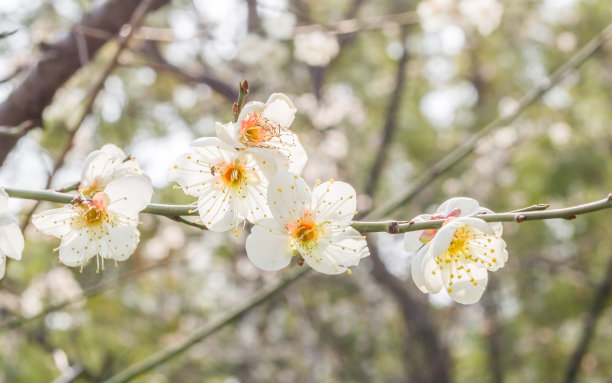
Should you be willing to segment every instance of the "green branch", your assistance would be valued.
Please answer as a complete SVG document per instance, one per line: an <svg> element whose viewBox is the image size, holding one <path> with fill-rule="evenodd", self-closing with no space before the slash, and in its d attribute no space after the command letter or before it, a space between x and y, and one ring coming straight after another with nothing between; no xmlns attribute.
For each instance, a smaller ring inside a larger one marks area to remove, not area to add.
<svg viewBox="0 0 612 383"><path fill-rule="evenodd" d="M150 370L176 356L188 349L210 335L241 318L247 312L264 302L289 285L307 273L310 268L303 268L277 283L266 287L259 291L257 295L242 305L217 320L203 326L193 332L189 337L179 344L160 351L118 373L103 383L119 383L126 382Z"/></svg>
<svg viewBox="0 0 612 383"><path fill-rule="evenodd" d="M506 213L485 214L477 216L488 222L522 222L528 220L540 220L561 218L566 219L572 219L579 215L601 210L612 208L612 193L607 198L597 201L565 208L550 210L546 210L549 205L545 204L536 205ZM387 221L370 222L356 221L351 226L361 232L385 232L394 234L427 229L438 228L443 224L444 220L437 220L415 223L404 221L387 220ZM206 227L198 223L186 220L181 216L198 215L197 211L191 210L194 208L187 205L150 204L141 212L157 215L165 216L178 222L202 229ZM63 203L70 203L74 197L73 195L49 191L40 191L6 188L9 197Z"/></svg>
<svg viewBox="0 0 612 383"><path fill-rule="evenodd" d="M448 171L474 151L482 138L500 127L507 126L517 119L527 108L537 101L552 88L561 82L567 75L575 70L597 51L606 41L612 37L612 23L605 28L585 45L573 56L553 73L550 77L530 90L520 99L519 104L515 111L507 115L498 117L469 138L453 151L443 158L422 175L409 187L397 196L373 211L371 215L377 217L384 217L411 199L441 175Z"/></svg>

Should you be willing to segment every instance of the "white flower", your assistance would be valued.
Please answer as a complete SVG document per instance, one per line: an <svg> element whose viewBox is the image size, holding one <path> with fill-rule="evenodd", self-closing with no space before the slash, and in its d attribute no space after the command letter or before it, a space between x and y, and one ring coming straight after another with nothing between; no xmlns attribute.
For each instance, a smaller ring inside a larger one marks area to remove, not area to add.
<svg viewBox="0 0 612 383"><path fill-rule="evenodd" d="M268 202L273 215L272 219L263 219L256 223L246 241L246 249L249 259L259 268L272 271L281 269L288 265L295 251L299 252L307 264L319 272L327 274L338 274L359 263L360 259L369 255L366 241L359 232L350 227L356 206L355 190L348 183L329 181L318 185L311 191L302 178L294 174L284 171L278 173L271 178L267 196Z"/></svg>
<svg viewBox="0 0 612 383"><path fill-rule="evenodd" d="M191 145L191 151L178 157L176 163L169 171L169 179L178 183L186 194L198 197L197 206L202 222L207 228L213 231L224 231L234 228L245 219L254 223L260 218L269 217L270 213L266 203L266 194L268 183L268 176L274 173L276 169L273 158L252 149L238 150L216 138L206 137L194 141Z"/></svg>
<svg viewBox="0 0 612 383"><path fill-rule="evenodd" d="M285 95L281 93L273 93L265 104L261 102L249 102L243 108L236 123L229 123L224 125L220 123L216 123L216 132L218 137L227 144L238 149L253 148L268 152L275 157L278 168L301 174L307 160L307 155L296 134L289 129L295 117L296 109L292 101Z"/></svg>
<svg viewBox="0 0 612 383"><path fill-rule="evenodd" d="M296 17L293 13L289 12L282 12L274 16L270 16L264 17L262 25L267 35L273 38L281 40L288 39L291 37L296 23Z"/></svg>
<svg viewBox="0 0 612 383"><path fill-rule="evenodd" d="M103 191L110 182L124 176L135 174L142 174L142 172L133 158L128 158L122 150L113 144L106 144L99 150L94 151L88 155L84 162L81 178L81 183L78 191L86 197L92 197L98 192Z"/></svg>
<svg viewBox="0 0 612 383"><path fill-rule="evenodd" d="M459 4L459 10L466 20L477 29L479 33L486 36L493 32L500 24L503 13L503 5L499 4L496 0L462 0Z"/></svg>
<svg viewBox="0 0 612 383"><path fill-rule="evenodd" d="M128 175L115 180L108 183L102 192L97 192L91 201L77 198L73 204L61 208L45 211L32 217L33 223L41 232L60 238L59 255L60 261L70 267L80 266L82 271L83 266L93 257L97 257L97 267L104 269L104 259L112 259L118 261L126 260L135 250L139 242L138 219L138 213L147 206L151 199L153 191L150 179L143 175Z"/></svg>
<svg viewBox="0 0 612 383"><path fill-rule="evenodd" d="M486 288L488 277L487 271L495 271L504 266L508 256L505 242L501 237L503 228L501 223L497 222L488 223L472 216L481 213L492 213L489 209L483 208L473 199L460 197L451 199L442 204L434 215L421 215L413 219L414 223L436 219L446 219L442 228L405 233L405 247L408 252L416 252L412 265L412 279L423 293L437 293L444 286L452 299L463 304L470 304L478 301Z"/></svg>
<svg viewBox="0 0 612 383"><path fill-rule="evenodd" d="M296 59L312 66L319 66L323 67L328 65L331 60L339 53L339 45L336 37L319 30L312 32L302 33L295 36L294 41L295 49L294 54Z"/></svg>
<svg viewBox="0 0 612 383"><path fill-rule="evenodd" d="M417 12L422 28L427 32L436 32L452 22L452 15L455 5L454 0L424 0L419 3L417 7Z"/></svg>
<svg viewBox="0 0 612 383"><path fill-rule="evenodd" d="M3 188L0 188L0 280L4 277L6 265L6 256L20 261L24 247L24 238L18 225L5 214L7 209L9 196Z"/></svg>

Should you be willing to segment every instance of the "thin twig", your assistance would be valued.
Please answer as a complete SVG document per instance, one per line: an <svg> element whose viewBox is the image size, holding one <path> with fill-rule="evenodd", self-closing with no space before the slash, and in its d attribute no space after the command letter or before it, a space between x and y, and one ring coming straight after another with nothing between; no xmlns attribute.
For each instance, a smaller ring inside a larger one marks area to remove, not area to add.
<svg viewBox="0 0 612 383"><path fill-rule="evenodd" d="M527 108L538 100L552 88L563 80L566 76L577 68L596 52L612 35L612 23L599 33L558 69L547 79L527 92L520 100L517 109L510 114L498 117L469 138L453 151L431 167L408 188L389 201L372 212L375 217L383 217L389 214L412 198L441 175L448 171L474 151L481 139L500 127L509 125L521 115Z"/></svg>
<svg viewBox="0 0 612 383"><path fill-rule="evenodd" d="M205 338L210 335L241 318L245 313L258 306L295 281L305 274L310 269L304 268L275 284L261 289L256 296L251 299L246 301L246 303L215 321L208 323L195 331L186 339L183 342L154 354L147 358L131 366L108 379L103 383L115 383L126 382L150 370L185 351Z"/></svg>
<svg viewBox="0 0 612 383"><path fill-rule="evenodd" d="M579 205L557 209L545 210L545 204L531 206L523 209L504 213L480 214L476 216L487 222L513 222L520 223L525 221L555 219L573 219L580 215L612 208L612 194L603 199ZM420 230L440 228L444 222L443 218L424 222L400 221L395 220L375 221L354 221L352 227L361 232L384 232L396 234ZM42 191L8 188L4 188L10 197L62 203L66 204L71 202L74 196L69 194L60 193L53 191ZM157 204L151 203L141 212L156 215L167 216L176 221L175 217L199 215L189 205L179 205ZM366 219L372 215L367 215Z"/></svg>
<svg viewBox="0 0 612 383"><path fill-rule="evenodd" d="M612 291L612 257L609 258L606 272L597 289L594 294L593 300L584 320L582 332L581 336L575 348L570 357L566 367L564 383L570 383L575 382L579 371L581 362L583 357L587 351L596 329L597 322L604 310L606 302Z"/></svg>
<svg viewBox="0 0 612 383"><path fill-rule="evenodd" d="M170 217L167 217L177 222L181 223L203 230L208 230L208 229L205 225L190 221L180 216L174 216Z"/></svg>
<svg viewBox="0 0 612 383"><path fill-rule="evenodd" d="M68 133L68 138L60 154L54 163L46 184L45 189L49 188L58 170L63 166L66 156L73 146L74 138L82 125L86 117L91 113L95 100L102 89L107 78L117 66L121 54L126 49L131 38L134 32L144 20L144 17L154 0L142 0L133 13L127 28L127 33L120 35L119 44L115 53L106 67L104 71L94 86L88 91L87 102L81 114L73 126ZM32 215L39 205L37 202L27 213L21 227L23 232L29 223Z"/></svg>
<svg viewBox="0 0 612 383"><path fill-rule="evenodd" d="M390 97L389 103L386 113L386 118L381 139L375 160L369 172L370 176L364 189L364 193L372 197L378 185L382 171L386 162L387 154L398 124L397 124L399 109L406 81L406 70L410 57L408 49L403 49L403 52L397 64L395 82L395 87ZM406 30L402 28L401 40L404 41L406 37Z"/></svg>
<svg viewBox="0 0 612 383"><path fill-rule="evenodd" d="M19 317L3 322L0 326L0 332L5 331L19 327L25 324L45 316L51 312L57 311L71 305L79 302L86 298L93 297L109 290L125 282L130 282L134 280L136 276L141 275L153 270L170 265L170 264L176 261L166 259L157 263L144 267L130 271L118 277L111 280L101 282L83 290L83 295L77 299L67 300L63 302L49 306L42 310L37 314L30 317Z"/></svg>

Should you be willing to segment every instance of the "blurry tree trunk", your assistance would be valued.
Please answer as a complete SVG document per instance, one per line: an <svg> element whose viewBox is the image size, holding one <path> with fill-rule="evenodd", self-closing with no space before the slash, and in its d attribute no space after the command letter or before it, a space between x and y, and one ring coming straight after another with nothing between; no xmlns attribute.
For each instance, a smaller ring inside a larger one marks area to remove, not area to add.
<svg viewBox="0 0 612 383"><path fill-rule="evenodd" d="M33 65L23 80L0 106L0 126L9 127L21 127L20 131L9 133L0 132L0 164L1 166L11 149L15 146L18 140L30 130L42 125L42 115L45 108L51 103L56 91L102 47L108 39L83 33L83 29L97 30L102 34L113 36L118 34L122 26L128 22L141 0L109 0L85 14L79 22L74 25L66 36L57 42L41 46L42 52L40 60ZM155 0L150 9L155 10L170 2L170 0Z"/></svg>

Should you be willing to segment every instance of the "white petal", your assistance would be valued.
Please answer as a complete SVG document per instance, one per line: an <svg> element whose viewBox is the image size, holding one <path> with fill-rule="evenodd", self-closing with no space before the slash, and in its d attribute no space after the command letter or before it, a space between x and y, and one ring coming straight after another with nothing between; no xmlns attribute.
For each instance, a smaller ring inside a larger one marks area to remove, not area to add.
<svg viewBox="0 0 612 383"><path fill-rule="evenodd" d="M473 268L471 274L474 279L476 284L468 280L464 279L455 282L450 288L449 294L452 299L461 304L472 304L478 302L485 290L488 280L488 275L486 269L477 268Z"/></svg>
<svg viewBox="0 0 612 383"><path fill-rule="evenodd" d="M107 251L101 250L99 254L105 258L111 258L117 261L123 261L130 257L138 246L140 234L136 226L128 225L130 226L122 226L116 225L108 228L108 236L102 240L107 242L98 246L102 248L107 245Z"/></svg>
<svg viewBox="0 0 612 383"><path fill-rule="evenodd" d="M179 156L175 161L174 165L168 170L168 179L179 184L183 189L186 194L198 197L203 194L207 187L207 183L215 182L214 177L211 173L211 169L215 166L218 161L211 160L210 158L203 155L197 150L193 150Z"/></svg>
<svg viewBox="0 0 612 383"><path fill-rule="evenodd" d="M478 212L479 205L477 201L473 199L465 197L455 197L457 198L452 198L443 203L438 209L436 213L444 216L445 217L449 215L454 209L460 209L460 216L465 216L472 215Z"/></svg>
<svg viewBox="0 0 612 383"><path fill-rule="evenodd" d="M199 212L202 222L209 230L219 232L230 230L238 223L236 218L237 214L233 203L227 190L226 191L210 188L201 196L200 196L197 203Z"/></svg>
<svg viewBox="0 0 612 383"><path fill-rule="evenodd" d="M430 241L431 251L433 257L437 257L447 250L453 238L456 229L461 225L456 222L457 220L455 219L439 229L435 236L433 240Z"/></svg>
<svg viewBox="0 0 612 383"><path fill-rule="evenodd" d="M293 121L297 110L291 100L285 95L281 93L273 93L267 101L265 109L263 112L263 117L278 123L284 127L289 127Z"/></svg>
<svg viewBox="0 0 612 383"><path fill-rule="evenodd" d="M479 231L489 235L495 235L494 231L488 223L478 218L472 217L459 217L453 221L457 224L462 223L466 224L471 227L478 229Z"/></svg>
<svg viewBox="0 0 612 383"><path fill-rule="evenodd" d="M152 197L153 191L152 185L150 180L147 176L141 175L131 175L120 178L109 183L104 190L110 200L108 210L119 215L124 215L131 218L137 217L138 213L146 207L150 202Z"/></svg>
<svg viewBox="0 0 612 383"><path fill-rule="evenodd" d="M7 256L17 260L21 259L22 254L24 247L24 238L19 226L7 217L0 214L0 257Z"/></svg>
<svg viewBox="0 0 612 383"><path fill-rule="evenodd" d="M8 201L9 197L4 188L0 188L0 214L3 214L7 209L8 205Z"/></svg>
<svg viewBox="0 0 612 383"><path fill-rule="evenodd" d="M93 241L93 237L87 229L82 229L82 230L70 232L68 235L63 238L59 248L59 257L61 262L70 267L82 266L90 259L96 255L98 251L98 247Z"/></svg>
<svg viewBox="0 0 612 383"><path fill-rule="evenodd" d="M288 158L289 162L288 171L289 171L298 175L301 175L303 170L306 165L308 158L307 154L305 150L299 140L296 136L292 146L289 149L289 154Z"/></svg>
<svg viewBox="0 0 612 383"><path fill-rule="evenodd" d="M240 125L243 120L247 118L249 114L255 113L259 113L258 114L263 112L266 106L264 103L257 101L252 101L244 105L244 106L237 120L238 127Z"/></svg>
<svg viewBox="0 0 612 383"><path fill-rule="evenodd" d="M281 171L276 174L269 180L269 184L267 196L268 204L275 218L283 222L287 222L294 218L300 217L303 211L310 208L311 204L311 194L310 190L302 178L292 173Z"/></svg>
<svg viewBox="0 0 612 383"><path fill-rule="evenodd" d="M356 209L356 193L353 187L347 183L336 181L328 181L315 186L312 192L312 208L319 222L327 221L334 222L349 222L353 220Z"/></svg>
<svg viewBox="0 0 612 383"><path fill-rule="evenodd" d="M430 293L425 284L424 278L423 259L428 250L428 246L421 245L421 247L415 254L412 262L411 269L411 275L414 282L417 287L424 293Z"/></svg>
<svg viewBox="0 0 612 383"><path fill-rule="evenodd" d="M261 269L269 271L273 271L281 269L285 267L290 263L293 253L293 251L290 246L289 237L287 234L282 234L282 229L274 219L264 219L259 222L259 224L254 226L246 241L246 250L248 257L254 265Z"/></svg>
<svg viewBox="0 0 612 383"><path fill-rule="evenodd" d="M432 252L428 251L423 258L422 264L423 272L424 280L423 278L424 285L430 293L438 293L441 289L443 285L441 273L439 268L436 262L436 258L432 256Z"/></svg>
<svg viewBox="0 0 612 383"><path fill-rule="evenodd" d="M113 158L122 161L127 158L127 156L124 151L115 145L113 144L106 144L99 150L101 151L108 154Z"/></svg>
<svg viewBox="0 0 612 383"><path fill-rule="evenodd" d="M68 207L54 209L45 211L38 214L36 214L32 217L32 221L36 228L45 234L51 235L56 237L61 238L71 231L71 219L75 214L72 208Z"/></svg>
<svg viewBox="0 0 612 383"><path fill-rule="evenodd" d="M404 247L407 252L412 252L416 251L421 248L423 244L419 239L423 231L423 230L416 231L406 232L404 238ZM411 221L416 223L421 222L429 221L432 216L428 214L424 214L416 217L411 220Z"/></svg>
<svg viewBox="0 0 612 383"><path fill-rule="evenodd" d="M349 267L358 265L360 260L370 255L366 240L363 237L358 231L350 227L339 233L333 234L329 239L329 243L325 249L327 255L339 265Z"/></svg>
<svg viewBox="0 0 612 383"><path fill-rule="evenodd" d="M503 226L501 222L488 222L488 223L491 227L495 233L496 236L501 236L503 232ZM481 207L480 206L477 213L479 214L483 213L488 214L496 214L491 210L487 208Z"/></svg>
<svg viewBox="0 0 612 383"><path fill-rule="evenodd" d="M239 147L241 148L245 146L241 143L239 141L236 134L235 124L233 123L222 124L217 121L215 125L215 130L218 138L224 143L233 147Z"/></svg>
<svg viewBox="0 0 612 383"><path fill-rule="evenodd" d="M0 255L0 279L2 279L3 278L5 274L6 264L6 257L1 257Z"/></svg>

